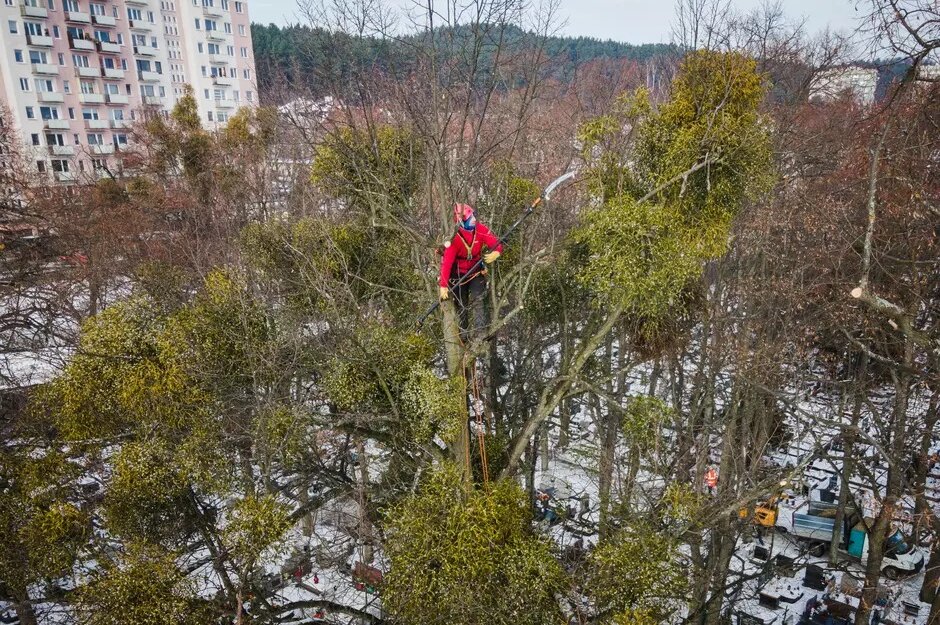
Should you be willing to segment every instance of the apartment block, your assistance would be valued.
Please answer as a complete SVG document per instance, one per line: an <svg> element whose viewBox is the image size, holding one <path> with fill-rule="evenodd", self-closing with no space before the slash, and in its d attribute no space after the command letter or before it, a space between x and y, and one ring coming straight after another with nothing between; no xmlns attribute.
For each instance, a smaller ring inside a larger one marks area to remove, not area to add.
<svg viewBox="0 0 940 625"><path fill-rule="evenodd" d="M0 98L10 111L10 122L19 130L38 170L61 182L73 181L108 168L120 167L122 153L133 148L127 127L144 116L155 114L167 115L189 84L193 87L203 124L210 129L225 122L238 107L255 105L257 96L247 2L239 0L0 0Z"/></svg>

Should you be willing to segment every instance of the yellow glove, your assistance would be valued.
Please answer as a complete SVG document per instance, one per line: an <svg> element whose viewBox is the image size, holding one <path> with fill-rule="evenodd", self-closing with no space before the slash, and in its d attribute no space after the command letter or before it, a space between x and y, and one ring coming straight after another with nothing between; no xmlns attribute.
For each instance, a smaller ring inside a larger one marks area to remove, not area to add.
<svg viewBox="0 0 940 625"><path fill-rule="evenodd" d="M484 261L486 264L490 264L497 260L501 256L501 252L497 251L493 251L484 255Z"/></svg>
<svg viewBox="0 0 940 625"><path fill-rule="evenodd" d="M449 299L449 291L448 287L439 287L439 296L441 301L443 301Z"/></svg>

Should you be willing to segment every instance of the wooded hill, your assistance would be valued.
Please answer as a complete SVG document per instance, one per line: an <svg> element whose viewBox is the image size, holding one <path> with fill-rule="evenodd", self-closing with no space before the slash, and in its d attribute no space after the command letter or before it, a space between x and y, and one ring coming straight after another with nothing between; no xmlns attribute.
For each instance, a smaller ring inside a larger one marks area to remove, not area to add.
<svg viewBox="0 0 940 625"><path fill-rule="evenodd" d="M418 34L396 39L372 37L353 38L304 25L278 26L274 24L263 25L255 23L251 27L255 58L260 90L264 93L278 80L286 79L290 84L299 79L303 86L317 90L318 86L307 84L305 78L330 66L337 76L350 75L353 71L371 68L386 69L393 65L409 64L415 61L414 51L420 48L414 44L426 35ZM598 60L646 61L658 55L676 55L679 48L671 44L657 43L631 44L588 37L542 37L536 42L531 34L518 27L508 26L500 34L506 41L490 41L484 55L491 54L507 41L517 49L540 45L547 60L545 74L558 80L570 80L582 64ZM473 37L469 27L459 26L451 30L458 36L452 39L450 29L441 29L439 36L442 40L469 39ZM337 42L349 53L338 59L335 54Z"/></svg>

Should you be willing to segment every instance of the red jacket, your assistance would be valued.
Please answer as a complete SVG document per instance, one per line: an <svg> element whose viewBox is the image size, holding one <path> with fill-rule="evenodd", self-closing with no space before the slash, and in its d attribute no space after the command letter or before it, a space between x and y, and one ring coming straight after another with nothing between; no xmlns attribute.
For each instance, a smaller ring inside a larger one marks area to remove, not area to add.
<svg viewBox="0 0 940 625"><path fill-rule="evenodd" d="M484 246L491 250L502 252L502 245L497 237L483 223L478 223L472 232L459 227L449 246L445 249L441 265L439 285L447 288L451 274L453 263L457 263L458 276L464 276L480 259Z"/></svg>

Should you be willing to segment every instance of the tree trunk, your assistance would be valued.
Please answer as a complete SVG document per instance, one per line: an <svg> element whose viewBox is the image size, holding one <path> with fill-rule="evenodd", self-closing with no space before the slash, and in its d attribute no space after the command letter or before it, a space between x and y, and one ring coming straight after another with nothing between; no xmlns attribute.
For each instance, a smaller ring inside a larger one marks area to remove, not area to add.
<svg viewBox="0 0 940 625"><path fill-rule="evenodd" d="M830 545L829 556L829 564L836 564L839 546L843 538L842 533L845 516L845 509L851 496L850 482L855 470L855 457L854 452L856 433L865 396L865 390L868 367L868 354L864 352L860 355L860 362L856 373L854 390L855 394L850 427L844 431L843 442L843 458L838 505L834 522L833 538Z"/></svg>
<svg viewBox="0 0 940 625"><path fill-rule="evenodd" d="M600 413L598 422L601 426L602 446L599 464L599 503L600 507L599 540L605 540L609 535L611 495L613 478L615 455L619 421L619 411L608 406L606 415Z"/></svg>
<svg viewBox="0 0 940 625"><path fill-rule="evenodd" d="M360 529L359 541L362 548L361 555L362 561L366 564L371 564L374 558L373 553L373 533L368 508L368 490L369 476L366 452L364 442L360 438L357 442L357 452L359 456L359 485Z"/></svg>
<svg viewBox="0 0 940 625"><path fill-rule="evenodd" d="M550 459L549 452L549 423L547 419L542 424L539 435L540 439L540 470L544 473L549 471L549 463Z"/></svg>
<svg viewBox="0 0 940 625"><path fill-rule="evenodd" d="M926 493L926 485L929 472L929 456L934 436L934 431L940 419L940 390L936 390L932 393L928 410L925 416L925 423L917 456L913 483L909 485L909 489L914 493L915 499L914 517L915 521L912 542L915 546L920 543L920 528L925 525L934 531L940 530L935 521Z"/></svg>
<svg viewBox="0 0 940 625"><path fill-rule="evenodd" d="M940 592L936 591L931 605L931 608L926 625L940 625ZM940 562L938 562L938 566L940 566Z"/></svg>
<svg viewBox="0 0 940 625"><path fill-rule="evenodd" d="M932 604L928 625L936 625L940 625L940 540L935 540L932 546L931 552L925 570L925 578L920 593L920 601ZM933 621L938 618L936 624Z"/></svg>
<svg viewBox="0 0 940 625"><path fill-rule="evenodd" d="M37 619L31 602L27 596L14 602L14 608L20 625L37 625Z"/></svg>
<svg viewBox="0 0 940 625"><path fill-rule="evenodd" d="M888 475L884 499L873 528L868 534L869 549L865 583L855 621L856 625L868 625L871 611L877 598L877 589L880 578L886 539L890 530L898 500L902 493L902 477L907 465L905 461L906 421L909 402L910 384L910 375L913 359L913 341L905 339L904 357L900 371L894 373L895 381L895 401L892 413L891 434L888 463Z"/></svg>

